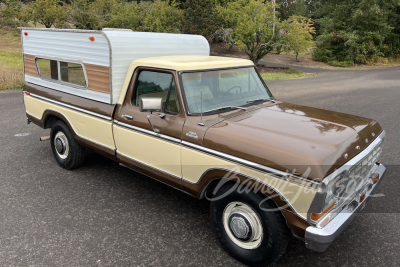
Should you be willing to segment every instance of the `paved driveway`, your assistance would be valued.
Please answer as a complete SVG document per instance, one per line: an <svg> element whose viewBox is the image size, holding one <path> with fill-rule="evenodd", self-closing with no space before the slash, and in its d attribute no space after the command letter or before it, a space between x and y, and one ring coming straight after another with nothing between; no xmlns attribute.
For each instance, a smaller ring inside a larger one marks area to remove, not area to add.
<svg viewBox="0 0 400 267"><path fill-rule="evenodd" d="M116 163L93 153L89 155L81 168L74 171L62 170L55 162L48 142L39 142L39 136L48 135L48 131L26 124L21 92L0 92L0 266L208 266L242 266L222 251L209 224L208 202L196 200L185 194L120 166ZM351 71L328 71L319 73L315 78L285 81L273 81L268 83L271 90L277 98L284 101L374 118L387 130L387 139L381 161L388 166L389 172L378 191L386 196L371 200L362 213L336 242L324 253L315 253L305 248L303 241L293 239L287 252L275 266L396 266L400 265L400 182L398 178L400 117L400 68ZM29 136L15 137L16 133L29 133Z"/></svg>

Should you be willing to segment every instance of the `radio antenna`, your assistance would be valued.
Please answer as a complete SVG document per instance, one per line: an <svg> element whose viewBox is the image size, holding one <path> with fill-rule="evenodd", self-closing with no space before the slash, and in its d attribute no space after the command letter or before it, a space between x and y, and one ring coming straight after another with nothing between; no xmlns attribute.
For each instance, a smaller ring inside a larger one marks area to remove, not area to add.
<svg viewBox="0 0 400 267"><path fill-rule="evenodd" d="M200 126L205 126L204 122L203 124L203 119L202 114L203 116L202 105L202 90L201 92L201 121L197 124Z"/></svg>

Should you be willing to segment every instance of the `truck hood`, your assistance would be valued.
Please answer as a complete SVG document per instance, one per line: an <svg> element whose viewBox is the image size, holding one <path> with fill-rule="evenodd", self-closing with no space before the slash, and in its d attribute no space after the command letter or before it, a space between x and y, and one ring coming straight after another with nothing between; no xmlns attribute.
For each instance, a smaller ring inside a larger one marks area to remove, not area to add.
<svg viewBox="0 0 400 267"><path fill-rule="evenodd" d="M212 149L269 167L307 177L313 180L321 181L326 176L358 154L376 138L382 130L381 126L374 120L346 114L282 102L274 105L263 106L258 109L247 112L237 111L237 116L229 117L209 128L204 138L203 146Z"/></svg>

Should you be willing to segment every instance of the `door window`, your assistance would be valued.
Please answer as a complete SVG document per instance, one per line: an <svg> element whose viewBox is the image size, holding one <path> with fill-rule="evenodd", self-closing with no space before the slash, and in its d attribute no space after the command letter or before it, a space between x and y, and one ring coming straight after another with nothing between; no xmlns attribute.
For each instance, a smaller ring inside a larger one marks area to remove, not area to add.
<svg viewBox="0 0 400 267"><path fill-rule="evenodd" d="M175 114L179 113L179 103L176 91L175 81L174 83L173 75L169 73L165 73L150 71L141 71L137 79L136 88L133 95L132 104L136 106L140 107L140 101L142 97L147 97L162 98L162 104L163 102L162 110L167 113Z"/></svg>

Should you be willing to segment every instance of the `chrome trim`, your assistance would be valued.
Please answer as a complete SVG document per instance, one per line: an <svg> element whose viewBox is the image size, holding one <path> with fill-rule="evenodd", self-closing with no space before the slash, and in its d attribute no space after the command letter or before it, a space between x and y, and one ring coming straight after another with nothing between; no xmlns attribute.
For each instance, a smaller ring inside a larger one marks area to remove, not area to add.
<svg viewBox="0 0 400 267"><path fill-rule="evenodd" d="M161 134L151 131L135 126L120 122L116 120L114 120L114 123L118 126L120 126L129 129L145 134L162 139L170 142L177 143L181 143L181 140L165 135Z"/></svg>
<svg viewBox="0 0 400 267"><path fill-rule="evenodd" d="M291 174L289 173L284 172L268 167L249 161L233 156L217 151L187 142L188 141L182 141L182 145L186 146L187 147L219 157L227 160L256 170L259 171L265 172L275 177L287 180L288 178ZM295 176L295 177L305 181L314 185L319 185L320 183L306 179L301 177Z"/></svg>
<svg viewBox="0 0 400 267"><path fill-rule="evenodd" d="M323 228L318 228L313 226L309 226L306 230L305 237L305 241L306 247L315 251L321 252L325 251L336 238L342 233L361 211L366 203L369 199L375 189L380 183L384 176L386 172L386 168L384 165L380 164L375 172L380 174L380 178L377 184L373 185L371 190L368 191L364 200L362 202L358 202L359 196L358 196L352 201L331 221ZM356 200L357 206L354 206L354 200Z"/></svg>
<svg viewBox="0 0 400 267"><path fill-rule="evenodd" d="M47 81L56 83L72 87L77 89L88 90L88 80L86 70L84 64L84 62L80 60L68 59L58 57L54 57L41 55L35 55L35 64L40 78ZM77 84L72 83L63 81L61 79L61 67L60 62L70 63L77 64L81 65L85 79L85 84L84 86ZM50 60L57 61L58 80L44 77L41 74L40 69L37 62L38 59Z"/></svg>
<svg viewBox="0 0 400 267"><path fill-rule="evenodd" d="M325 178L323 179L322 183L323 183L327 186L336 176L345 171L349 171L351 167L355 165L356 164L373 150L384 138L386 134L387 133L383 130L381 134L367 147L357 155L351 159L339 168Z"/></svg>
<svg viewBox="0 0 400 267"><path fill-rule="evenodd" d="M143 165L158 171L173 177L180 180L182 178L177 176L173 174L172 174L160 169L153 166L147 164L138 160L132 158L126 155L125 155L118 151L116 151L117 154L132 161L136 162Z"/></svg>
<svg viewBox="0 0 400 267"><path fill-rule="evenodd" d="M196 183L191 182L183 178L181 179L188 182L192 184L198 184L201 180L209 171L216 170L223 170L232 173L236 175L240 175L245 177L248 179L257 181L264 185L268 187L278 194L282 200L284 200L287 205L291 208L296 215L305 221L307 221L307 219L299 213L296 210L291 204L289 201L278 189L271 185L261 180L245 174L233 171L228 169L216 167L217 168L211 168L204 172L202 176L198 182ZM210 182L211 182L215 179L213 179L204 187L202 193L200 194L204 196L204 190L206 189Z"/></svg>
<svg viewBox="0 0 400 267"><path fill-rule="evenodd" d="M225 208L222 215L222 222L226 233L233 243L242 248L248 250L255 249L261 245L264 236L263 232L263 226L259 217L257 213L248 205L239 201L235 201L228 204ZM251 229L251 235L247 240L243 240L249 233ZM239 223L235 224L235 221Z"/></svg>
<svg viewBox="0 0 400 267"><path fill-rule="evenodd" d="M179 144L179 143L186 147L194 149L211 155L216 156L247 167L254 169L258 171L266 172L272 176L286 180L290 174L268 167L252 162L229 155L224 153L207 148L185 141L171 137L141 128L124 123L114 120L114 122L116 125L152 136L168 141ZM315 188L319 183L315 181L308 180L304 178L296 176L297 179L303 180L309 183L313 184L312 188ZM211 168L204 173L200 179L196 184L202 179L206 172L216 168ZM193 184L194 183L183 178L186 181Z"/></svg>
<svg viewBox="0 0 400 267"><path fill-rule="evenodd" d="M45 113L47 111L53 111L60 114L64 116L64 117L68 122L71 125L72 129L76 135L80 138L85 140L91 143L93 143L108 149L114 151L115 153L116 149L114 148L109 147L105 145L104 145L92 140L86 138L78 134L75 130L73 126L67 117L65 116L60 112L56 110L51 109L47 109L43 112ZM42 118L39 118L33 115L26 111L26 114L33 117L38 120L42 120Z"/></svg>
<svg viewBox="0 0 400 267"><path fill-rule="evenodd" d="M318 223L312 220L311 219L311 213L318 213L322 212L322 208L321 203L325 202L326 195L324 190L330 183L333 180L339 175L344 172L349 172L351 168L355 165L372 151L375 147L381 143L384 138L386 134L384 129L381 134L366 148L339 168L322 180L319 187L317 192L310 206L307 217L309 224L315 225ZM343 205L345 204L340 204Z"/></svg>
<svg viewBox="0 0 400 267"><path fill-rule="evenodd" d="M158 133L160 132L160 130L153 127L153 125L150 120L150 118L152 114L151 112L148 116L147 114L147 119L153 131L153 132Z"/></svg>
<svg viewBox="0 0 400 267"><path fill-rule="evenodd" d="M22 30L32 30L47 31L64 32L71 32L88 33L102 33L102 31L98 30L89 30L71 29L51 28L44 28L26 27L17 27L17 29Z"/></svg>
<svg viewBox="0 0 400 267"><path fill-rule="evenodd" d="M121 116L129 120L133 120L133 116L131 116L126 114Z"/></svg>
<svg viewBox="0 0 400 267"><path fill-rule="evenodd" d="M144 97L140 99L141 103L140 104L140 112L160 112L162 109L162 98L160 98Z"/></svg>
<svg viewBox="0 0 400 267"><path fill-rule="evenodd" d="M178 177L174 175L139 161L129 157L123 154L118 151L115 152L122 156L149 167L162 172L168 175L181 179L181 180L191 184L199 184L204 177L207 173L213 170L223 170L237 174L239 174L249 179L257 181L270 188L280 196L294 212L296 215L306 221L308 220L303 216L298 213L290 203L289 200L274 187L272 185L268 184L261 180L244 174L242 173L234 172L231 170L219 167L211 168L205 171L197 182L192 182L182 177ZM141 128L127 124L114 120L114 123L118 126L133 130L151 136L155 137L178 144L181 144L185 146L190 148L194 148L198 150L207 152L210 154L218 157L218 154L222 155L226 155L226 154L209 149L201 147L197 145L161 134L158 134L154 132ZM273 170L272 168L264 167L263 171L264 173L267 169L270 174ZM312 181L307 180L305 181L310 182L316 185L320 183ZM261 166L261 165L247 161L244 161L254 164ZM286 176L286 174L279 171L275 171L281 173ZM238 158L230 156L232 158ZM278 178L282 178L280 175ZM276 176L272 173L271 175ZM211 153L214 151L216 153ZM248 167L252 166L245 166Z"/></svg>
<svg viewBox="0 0 400 267"><path fill-rule="evenodd" d="M109 121L112 121L112 118L107 116L106 116L93 112L80 108L76 107L57 101L44 97L31 93L30 92L30 96L52 103L58 105L71 109L96 117Z"/></svg>

